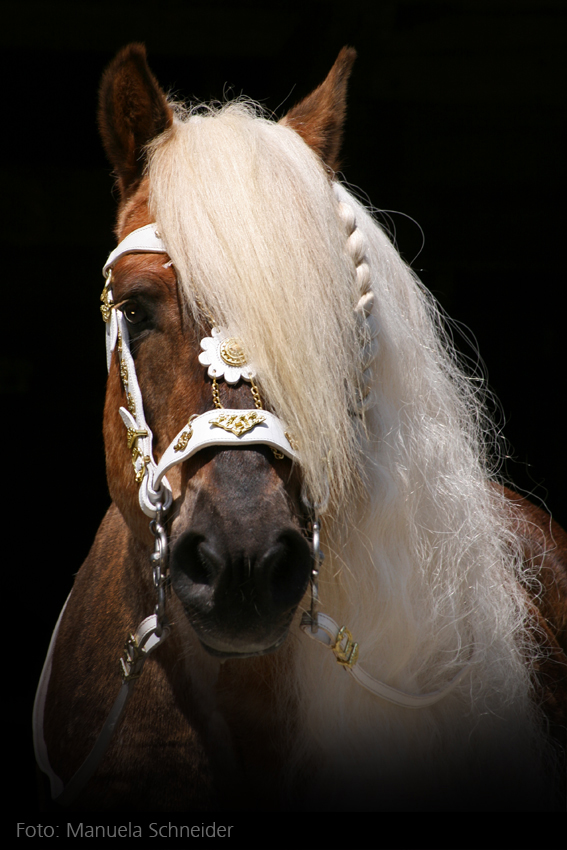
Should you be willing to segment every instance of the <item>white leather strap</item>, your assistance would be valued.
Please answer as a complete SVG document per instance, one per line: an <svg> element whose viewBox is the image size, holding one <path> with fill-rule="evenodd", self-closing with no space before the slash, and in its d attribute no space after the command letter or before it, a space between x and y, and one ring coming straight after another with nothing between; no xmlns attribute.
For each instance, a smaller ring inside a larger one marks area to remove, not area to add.
<svg viewBox="0 0 567 850"><path fill-rule="evenodd" d="M103 274L106 278L109 269L111 269L120 257L129 253L167 253L165 246L157 231L157 226L154 222L132 232L122 240L119 244L110 254L103 268Z"/></svg>
<svg viewBox="0 0 567 850"><path fill-rule="evenodd" d="M231 447L264 444L280 451L292 459L298 459L298 454L291 446L282 423L274 414L266 410L212 409L195 418L179 432L165 452L155 470L154 486L157 490L165 473L173 466L189 458L201 449L211 446ZM242 433L236 433L223 427L223 423L231 424L231 419L235 421L235 428L242 421L246 427L245 419L248 415L257 418L258 422ZM191 435L185 447L181 448L184 442L183 438L190 433Z"/></svg>
<svg viewBox="0 0 567 850"><path fill-rule="evenodd" d="M351 665L346 664L342 665L359 684L375 695L391 703L407 708L423 708L434 704L442 699L455 688L472 666L470 660L449 683L443 689L423 694L414 694L401 691L373 678L355 662ZM308 616L301 623L301 627L305 634L332 649L336 649L340 629L334 620L327 615L319 613L317 619L318 629L313 633ZM339 642L339 649L346 649L347 637Z"/></svg>
<svg viewBox="0 0 567 850"><path fill-rule="evenodd" d="M50 763L44 736L44 719L46 698L51 675L53 654L55 647L61 622L71 594L69 594L60 614L53 632L43 667L36 693L33 709L33 742L35 755L38 766L49 777L52 799L62 794L64 788L62 780L53 770Z"/></svg>
<svg viewBox="0 0 567 850"><path fill-rule="evenodd" d="M62 618L71 595L69 594L55 627L44 664L34 703L33 716L33 736L36 759L41 770L49 776L52 799L62 805L69 805L80 792L93 774L105 753L111 738L119 722L134 685L141 672L147 656L157 648L169 634L166 628L158 635L158 621L155 614L144 619L130 640L132 645L136 647L133 660L122 665L128 669L130 676L125 678L99 735L88 756L65 786L50 764L44 737L43 724L47 691L51 674L53 654Z"/></svg>
<svg viewBox="0 0 567 850"><path fill-rule="evenodd" d="M158 636L158 621L156 615L150 615L141 622L135 634L130 637L131 645L136 647L135 658L131 663L123 664L123 669L130 668L130 677L124 676L123 683L96 741L89 754L85 760L69 781L60 795L54 798L57 803L65 806L70 804L75 799L85 786L95 771L106 752L111 739L118 725L134 686L142 671L147 656L159 646L168 635L168 631L164 628Z"/></svg>

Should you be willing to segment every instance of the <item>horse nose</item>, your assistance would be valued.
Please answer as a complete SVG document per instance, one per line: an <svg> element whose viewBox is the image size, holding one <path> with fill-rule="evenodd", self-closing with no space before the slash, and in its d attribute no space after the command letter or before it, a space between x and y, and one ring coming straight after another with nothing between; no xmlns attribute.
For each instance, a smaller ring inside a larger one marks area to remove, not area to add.
<svg viewBox="0 0 567 850"><path fill-rule="evenodd" d="M182 534L173 548L170 567L173 587L186 609L194 625L207 622L207 626L238 636L272 629L282 617L295 609L304 594L308 584L311 566L311 553L308 543L296 528L287 528L279 531L273 540L260 544L252 537L241 536L239 540L229 543L222 531L209 530L206 534L192 529Z"/></svg>

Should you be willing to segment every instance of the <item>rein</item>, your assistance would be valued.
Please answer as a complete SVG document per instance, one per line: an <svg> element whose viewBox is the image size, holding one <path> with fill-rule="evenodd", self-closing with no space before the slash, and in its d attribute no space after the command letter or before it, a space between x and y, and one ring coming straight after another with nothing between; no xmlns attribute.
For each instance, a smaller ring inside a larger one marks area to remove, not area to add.
<svg viewBox="0 0 567 850"><path fill-rule="evenodd" d="M51 768L42 734L43 712L57 635L64 609L61 613L50 644L34 706L34 741L38 763L51 780L52 798L66 806L80 793L100 763L148 656L163 643L170 631L165 609L166 589L168 585L168 542L164 518L172 503L172 490L165 473L207 446L269 445L276 457L286 456L299 463L300 455L284 424L272 413L263 409L254 382L254 366L247 363L239 343L222 328L213 328L212 336L202 340L200 360L213 380L214 409L199 415L192 415L156 464L152 449L153 434L145 418L142 397L130 348L127 323L112 295L112 274L115 263L127 253L168 253L154 223L130 232L110 254L103 270L106 281L101 298L101 312L106 325L106 358L109 371L114 350L118 350L120 373L128 405L118 409L127 432L126 436L139 489L139 507L150 519L150 529L154 537L154 550L150 558L157 599L154 613L144 619L126 641L124 655L120 662L123 684L92 750L65 788ZM346 626L340 628L332 618L318 611L318 575L323 556L320 547L320 522L317 508L309 504L312 520L313 565L311 579L311 609L302 616L300 627L306 635L330 648L339 664L362 686L378 697L405 708L420 708L433 705L453 690L471 666L471 659L443 689L423 694L405 693L373 678L358 665L359 646ZM368 272L351 208L343 202L340 206L359 256L357 269L362 295L355 309L362 316L370 316L374 294L367 287ZM217 376L234 385L242 378L250 382L257 407L247 410L221 408L216 383ZM368 400L361 398L361 410Z"/></svg>

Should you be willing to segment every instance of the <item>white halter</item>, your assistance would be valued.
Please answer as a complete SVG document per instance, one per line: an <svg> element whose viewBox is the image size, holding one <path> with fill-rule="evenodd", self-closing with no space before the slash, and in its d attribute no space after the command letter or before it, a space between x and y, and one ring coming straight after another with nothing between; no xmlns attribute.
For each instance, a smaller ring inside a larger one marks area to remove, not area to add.
<svg viewBox="0 0 567 850"><path fill-rule="evenodd" d="M175 465L186 460L201 449L211 446L231 447L264 444L294 460L300 459L297 451L292 447L282 422L271 412L264 410L212 410L191 418L169 445L158 464L154 460L152 448L153 435L144 415L142 395L137 378L134 361L130 352L128 326L120 309L112 307L111 277L113 268L118 259L128 253L167 253L167 249L158 233L156 224L149 224L132 232L111 252L103 269L107 282L105 289L105 303L107 307L106 337L107 368L110 369L111 358L118 340L122 377L130 408L120 407L120 414L128 432L128 444L131 449L136 478L139 485L139 502L144 513L151 518L156 517L156 505L161 502L164 512L171 506L172 492L165 473Z"/></svg>

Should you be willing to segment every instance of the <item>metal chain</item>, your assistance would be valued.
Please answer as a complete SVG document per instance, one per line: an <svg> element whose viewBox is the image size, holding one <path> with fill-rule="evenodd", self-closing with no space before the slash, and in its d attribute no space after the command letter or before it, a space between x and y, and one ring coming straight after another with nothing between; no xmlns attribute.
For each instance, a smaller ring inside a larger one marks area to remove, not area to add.
<svg viewBox="0 0 567 850"><path fill-rule="evenodd" d="M216 377L213 376L212 381L212 390L213 402L216 409L224 409L224 408L220 399L220 395L219 388ZM250 381L251 387L251 391L256 409L263 409L263 406L258 388L253 378L251 378Z"/></svg>
<svg viewBox="0 0 567 850"><path fill-rule="evenodd" d="M313 563L311 577L311 604L309 616L311 631L314 635L318 629L318 607L319 603L318 588L318 582L320 566L324 558L323 554L320 547L320 534L321 526L317 514L315 514L312 524Z"/></svg>
<svg viewBox="0 0 567 850"><path fill-rule="evenodd" d="M150 530L155 539L154 546L154 551L150 557L150 562L152 566L153 582L157 592L157 602L155 610L157 621L156 633L158 637L162 634L163 629L166 624L165 603L165 595L166 587L169 581L168 570L168 546L167 533L162 521L163 504L159 501L156 506L156 517L150 521Z"/></svg>
<svg viewBox="0 0 567 850"><path fill-rule="evenodd" d="M251 388L251 392L254 399L255 407L258 409L263 409L263 407L258 388L253 378L250 378Z"/></svg>
<svg viewBox="0 0 567 850"><path fill-rule="evenodd" d="M220 399L219 389L216 377L212 377L212 392L214 405L216 409L224 409Z"/></svg>

